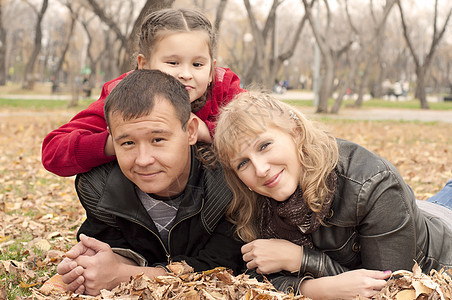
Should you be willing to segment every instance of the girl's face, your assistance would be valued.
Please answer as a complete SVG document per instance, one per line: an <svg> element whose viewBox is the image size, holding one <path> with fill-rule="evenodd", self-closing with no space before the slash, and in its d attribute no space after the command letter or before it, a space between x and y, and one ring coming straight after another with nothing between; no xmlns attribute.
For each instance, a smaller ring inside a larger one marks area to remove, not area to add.
<svg viewBox="0 0 452 300"><path fill-rule="evenodd" d="M212 61L209 51L208 40L209 42L208 34L202 31L195 31L191 32L179 32L166 35L162 39L158 41L150 56L150 59L146 59L141 53L138 57L138 65L139 69L156 69L169 74L177 79L184 84L189 94L191 102L201 97L206 91L208 86L212 80L212 75L211 71Z"/></svg>
<svg viewBox="0 0 452 300"><path fill-rule="evenodd" d="M284 131L272 128L268 128L266 132L259 134L250 141L249 137L242 136L239 143L240 147L231 158L231 165L242 182L252 190L264 196L270 197L277 201L284 201L290 197L295 191L298 185L301 171L301 165L298 158L299 154L295 143L291 135Z"/></svg>

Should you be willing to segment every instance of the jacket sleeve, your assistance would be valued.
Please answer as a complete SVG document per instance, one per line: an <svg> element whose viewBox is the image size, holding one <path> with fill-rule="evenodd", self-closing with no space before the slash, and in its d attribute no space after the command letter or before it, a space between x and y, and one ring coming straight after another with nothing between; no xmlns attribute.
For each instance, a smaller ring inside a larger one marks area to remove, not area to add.
<svg viewBox="0 0 452 300"><path fill-rule="evenodd" d="M122 248L127 249L131 248L124 237L122 232L117 225L115 216L97 209L97 207L106 184L108 176L113 166L113 163L109 163L96 168L89 172L77 175L75 183L77 194L83 207L85 208L86 214L86 219L78 231L77 239L81 233L97 239L109 244L113 248Z"/></svg>
<svg viewBox="0 0 452 300"><path fill-rule="evenodd" d="M49 133L43 141L42 150L42 161L43 165L47 170L60 176L71 176L88 171L94 167L114 160L116 156L106 156L104 153L105 144L108 136L107 127L104 115L104 101L112 89L119 83L121 79L127 75L126 73L104 85L99 99L91 104L88 108L82 111L75 116L67 123Z"/></svg>
<svg viewBox="0 0 452 300"><path fill-rule="evenodd" d="M307 278L300 278L295 274L287 272L281 272L265 275L259 274L254 270L247 270L246 272L251 278L255 278L260 281L268 281L274 286L277 291L283 292L287 294L293 293L295 295L299 295L301 294L300 290L300 286L302 282L306 279L311 279L311 277Z"/></svg>
<svg viewBox="0 0 452 300"><path fill-rule="evenodd" d="M382 160L387 168L377 173L364 183L359 194L356 210L362 267L367 269L386 270L411 270L415 260L421 259L416 257L416 253L422 253L421 249L416 249L417 239L429 239L425 237L416 235L416 226L425 226L425 222L415 222L420 210L415 210L415 197L411 189L403 180L398 172L389 162Z"/></svg>
<svg viewBox="0 0 452 300"><path fill-rule="evenodd" d="M332 259L326 254L316 249L310 249L303 247L303 254L301 266L299 272L300 276L317 278L325 276L333 276L345 272L350 270L339 263Z"/></svg>
<svg viewBox="0 0 452 300"><path fill-rule="evenodd" d="M358 201L346 201L357 205L352 210L356 212L355 219L349 221L357 225L355 229L358 234L358 243L354 245L361 259L361 267L366 269L395 271L400 269L411 270L416 258L416 233L412 207L410 203L415 198L411 190L405 183L393 166L388 163L388 167L381 171L376 173L363 184L357 195ZM326 276L333 276L350 270L319 250L304 248L300 276L311 276L315 278Z"/></svg>

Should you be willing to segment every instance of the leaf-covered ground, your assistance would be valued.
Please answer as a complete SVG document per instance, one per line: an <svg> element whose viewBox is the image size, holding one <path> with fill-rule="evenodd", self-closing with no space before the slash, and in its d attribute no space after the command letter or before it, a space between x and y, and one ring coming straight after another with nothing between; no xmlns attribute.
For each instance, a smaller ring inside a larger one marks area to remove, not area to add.
<svg viewBox="0 0 452 300"><path fill-rule="evenodd" d="M65 250L75 243L75 233L84 218L84 211L76 198L73 184L74 178L61 178L46 171L41 164L41 143L46 134L69 120L73 114L64 112L9 112L0 109L0 277L0 298L19 299L28 295L30 287L38 287L55 272L55 265L60 261ZM326 127L337 136L360 144L393 162L404 178L413 189L418 199L426 199L440 190L447 180L452 177L452 123L423 123L390 121L378 122L335 120L322 120Z"/></svg>

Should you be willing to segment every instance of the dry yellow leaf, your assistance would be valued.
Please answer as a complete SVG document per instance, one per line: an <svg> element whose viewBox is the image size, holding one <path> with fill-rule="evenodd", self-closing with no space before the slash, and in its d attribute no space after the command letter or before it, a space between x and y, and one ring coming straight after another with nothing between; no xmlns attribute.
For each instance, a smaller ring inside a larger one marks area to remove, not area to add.
<svg viewBox="0 0 452 300"><path fill-rule="evenodd" d="M408 290L403 290L397 293L396 295L396 299L399 300L412 300L416 299L416 293L414 289L406 289Z"/></svg>

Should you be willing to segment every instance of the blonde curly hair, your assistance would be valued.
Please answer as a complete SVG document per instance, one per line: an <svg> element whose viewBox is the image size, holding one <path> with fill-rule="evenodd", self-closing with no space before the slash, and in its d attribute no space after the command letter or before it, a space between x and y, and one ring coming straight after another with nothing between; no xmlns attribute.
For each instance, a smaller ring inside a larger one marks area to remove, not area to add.
<svg viewBox="0 0 452 300"><path fill-rule="evenodd" d="M320 211L329 192L326 181L329 174L334 170L338 160L338 149L335 136L317 126L309 120L297 109L274 98L270 95L263 92L250 91L239 94L228 104L224 107L219 117L215 132L214 148L218 158L224 169L226 179L233 193L233 199L229 207L227 214L228 219L236 226L236 233L244 242L249 242L259 237L257 223L259 217L262 198L259 194L249 190L247 186L240 180L231 164L231 159L241 148L241 143L249 143L270 128L278 129L291 135L299 151L299 161L302 171L299 180L299 185L303 192L303 198L309 206L312 211L316 212Z"/></svg>

